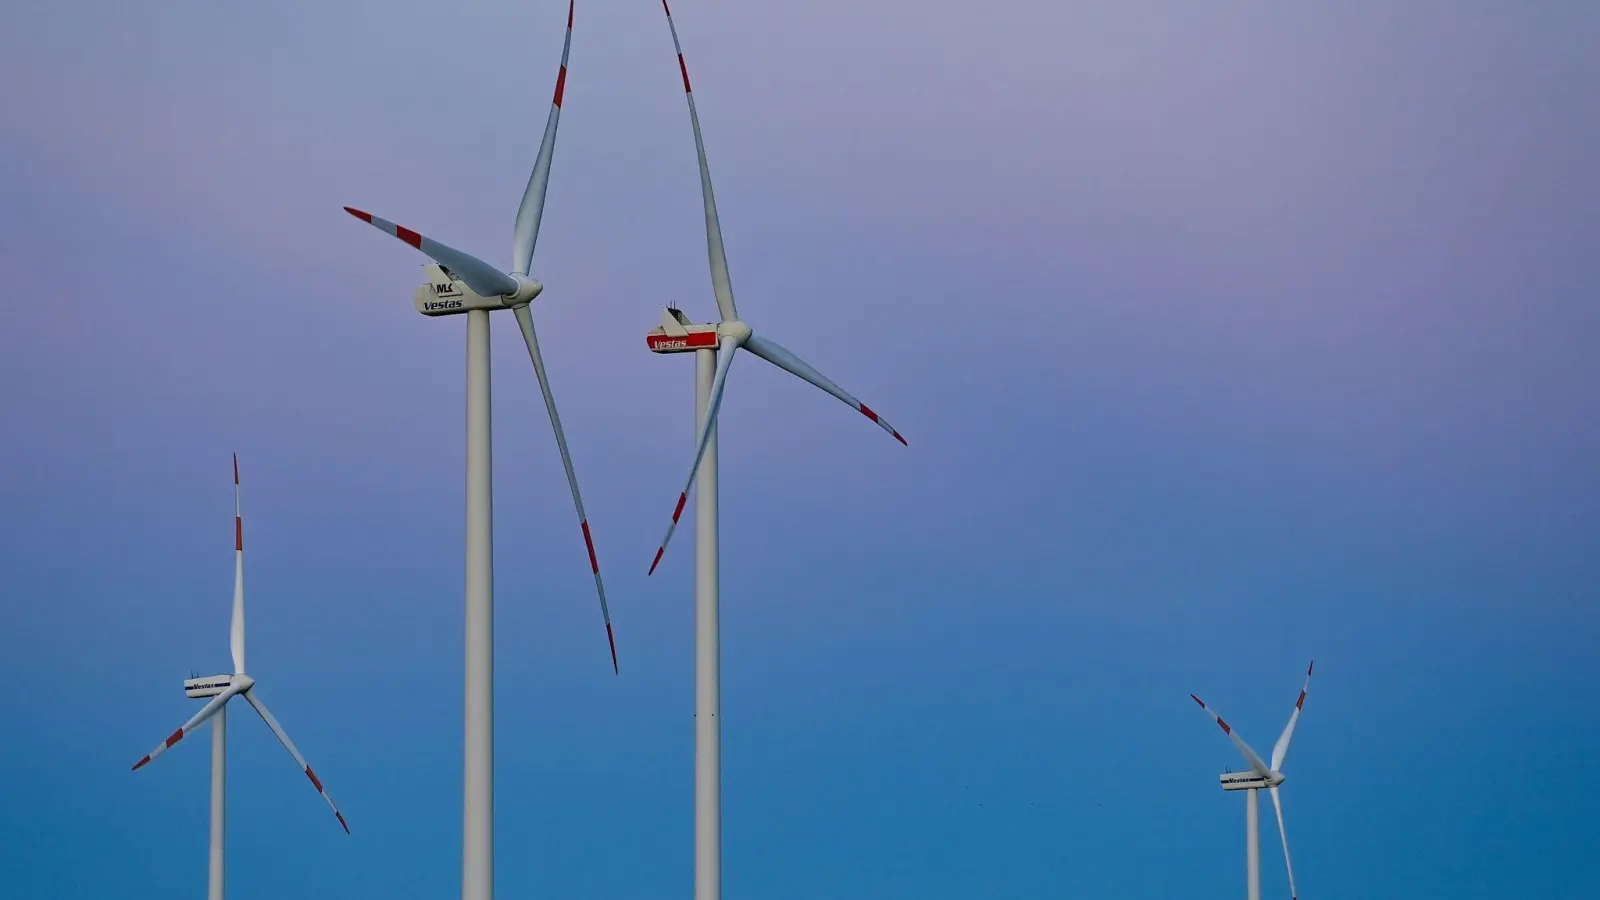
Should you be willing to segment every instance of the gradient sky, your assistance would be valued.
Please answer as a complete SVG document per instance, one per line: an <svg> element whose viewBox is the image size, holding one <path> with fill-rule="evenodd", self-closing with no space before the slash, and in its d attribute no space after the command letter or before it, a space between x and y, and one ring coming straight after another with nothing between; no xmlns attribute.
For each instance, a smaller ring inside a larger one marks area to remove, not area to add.
<svg viewBox="0 0 1600 900"><path fill-rule="evenodd" d="M1215 780L1241 760L1187 694L1206 696L1264 754L1284 723L1308 658L1318 666L1283 790L1303 898L1589 898L1600 880L1600 660L1599 173L1600 6L1585 2L1128 3L678 2L678 19L698 95L742 314L884 413L911 442L903 448L823 394L747 357L732 380L722 428L725 891L730 898L1234 898L1243 892L1243 802ZM243 464L251 668L266 698L349 817L346 837L262 724L238 707L230 730L230 897L435 899L459 895L463 319L425 320L410 305L422 257L340 212L355 204L503 264L555 74L565 3L281 0L263 4L22 0L8 6L0 92L0 257L9 281L0 355L0 694L0 892L9 898L196 898L204 893L208 749L195 739L134 775L128 766L195 710L179 679L225 669L231 567L229 452ZM613 677L558 459L515 327L496 323L497 887L503 897L684 898L691 888L692 630L689 542L644 578L692 448L692 364L643 348L666 303L712 317L691 137L665 24L653 0L579 3L565 114L535 271L548 288L534 306L611 590L623 674ZM1288 896L1271 828L1262 846L1265 897Z"/></svg>

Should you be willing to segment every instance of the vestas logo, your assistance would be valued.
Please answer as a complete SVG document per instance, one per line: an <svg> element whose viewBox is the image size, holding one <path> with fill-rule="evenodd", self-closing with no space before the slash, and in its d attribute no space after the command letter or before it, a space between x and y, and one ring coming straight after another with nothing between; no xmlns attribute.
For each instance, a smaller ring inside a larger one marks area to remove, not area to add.
<svg viewBox="0 0 1600 900"><path fill-rule="evenodd" d="M425 311L439 311L463 308L463 300L458 300L436 301L427 301L423 305Z"/></svg>
<svg viewBox="0 0 1600 900"><path fill-rule="evenodd" d="M658 334L647 335L647 342L650 349L657 352L668 352L692 349L713 348L718 345L718 335L715 331L691 332L688 336L680 337Z"/></svg>

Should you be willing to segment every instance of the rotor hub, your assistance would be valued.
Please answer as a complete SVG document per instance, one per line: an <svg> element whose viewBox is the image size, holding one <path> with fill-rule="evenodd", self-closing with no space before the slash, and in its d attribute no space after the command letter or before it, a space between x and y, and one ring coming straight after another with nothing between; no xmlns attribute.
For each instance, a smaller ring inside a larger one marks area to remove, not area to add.
<svg viewBox="0 0 1600 900"><path fill-rule="evenodd" d="M511 277L515 280L518 286L515 292L505 297L503 302L508 307L527 305L543 291L543 285L538 281L525 275L512 273Z"/></svg>

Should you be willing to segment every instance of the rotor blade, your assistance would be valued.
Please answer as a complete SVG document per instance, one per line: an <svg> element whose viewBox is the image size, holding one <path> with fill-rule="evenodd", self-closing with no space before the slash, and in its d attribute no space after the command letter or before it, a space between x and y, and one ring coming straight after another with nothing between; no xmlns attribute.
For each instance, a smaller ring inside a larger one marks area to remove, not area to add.
<svg viewBox="0 0 1600 900"><path fill-rule="evenodd" d="M1211 716L1237 747L1255 772L1264 778L1269 777L1269 770L1259 757L1221 717L1207 706L1198 696L1191 694L1192 699L1198 704Z"/></svg>
<svg viewBox="0 0 1600 900"><path fill-rule="evenodd" d="M326 791L320 780L297 749L287 734L272 715L263 702L259 700L252 689L244 694L245 698L258 713L288 751L323 798L334 812L340 824L348 834L350 830L342 814Z"/></svg>
<svg viewBox="0 0 1600 900"><path fill-rule="evenodd" d="M605 626L615 672L619 672L612 626L606 596L588 523L571 458L548 379L528 306L517 306L514 312L526 343L558 446L589 557Z"/></svg>
<svg viewBox="0 0 1600 900"><path fill-rule="evenodd" d="M677 55L691 119L696 146L702 190L711 279L722 322L737 320L736 306L728 273L726 256L700 124L681 46L672 15L666 1L662 0Z"/></svg>
<svg viewBox="0 0 1600 900"><path fill-rule="evenodd" d="M235 494L236 529L236 567L233 604L230 625L230 648L235 674L245 673L245 635L242 530L242 515L240 509L240 495L238 461L236 452L233 458Z"/></svg>
<svg viewBox="0 0 1600 900"><path fill-rule="evenodd" d="M450 271L464 282L475 292L484 297L506 296L516 293L519 285L512 277L477 258L404 227L366 212L350 207L344 207L345 211L419 250Z"/></svg>
<svg viewBox="0 0 1600 900"><path fill-rule="evenodd" d="M573 1L569 0L569 12L565 40L551 108L537 158L517 214L514 235L514 272L525 276L529 272L542 217L564 92L572 36L573 14Z"/></svg>
<svg viewBox="0 0 1600 900"><path fill-rule="evenodd" d="M1304 684L1284 731L1273 748L1271 766L1273 770L1281 770L1282 765L1286 758L1296 725L1308 692L1314 661L1308 667Z"/></svg>
<svg viewBox="0 0 1600 900"><path fill-rule="evenodd" d="M744 345L747 350L825 391L860 412L903 444L907 444L906 440L886 421L875 412L791 352L772 341L753 334Z"/></svg>
<svg viewBox="0 0 1600 900"><path fill-rule="evenodd" d="M157 747L135 764L131 768L136 771L164 753L224 706L226 702L240 691L230 687L210 701L198 712Z"/></svg>
<svg viewBox="0 0 1600 900"><path fill-rule="evenodd" d="M1281 843L1284 853L1289 884L1291 891L1291 900L1297 900L1297 893L1287 840L1282 808L1278 786L1270 787L1269 792L1275 808Z"/></svg>
<svg viewBox="0 0 1600 900"><path fill-rule="evenodd" d="M725 335L720 341L713 384L705 418L697 438L696 449L689 477L674 510L671 523L652 562L648 574L652 574L660 563L685 507L688 493L693 486L717 419L731 362L740 343L739 339Z"/></svg>

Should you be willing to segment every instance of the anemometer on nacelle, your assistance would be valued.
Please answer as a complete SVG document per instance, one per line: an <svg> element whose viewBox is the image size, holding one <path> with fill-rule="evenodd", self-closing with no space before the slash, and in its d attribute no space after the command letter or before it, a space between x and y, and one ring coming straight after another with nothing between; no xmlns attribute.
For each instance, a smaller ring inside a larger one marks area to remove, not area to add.
<svg viewBox="0 0 1600 900"><path fill-rule="evenodd" d="M476 309L495 310L512 308L529 302L542 291L542 285L531 279L519 279L524 283L516 295L487 297L478 294L446 268L437 264L427 264L421 267L429 280L416 289L414 296L417 311L428 316L442 316L460 314Z"/></svg>

